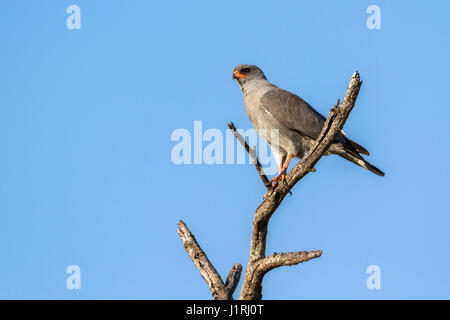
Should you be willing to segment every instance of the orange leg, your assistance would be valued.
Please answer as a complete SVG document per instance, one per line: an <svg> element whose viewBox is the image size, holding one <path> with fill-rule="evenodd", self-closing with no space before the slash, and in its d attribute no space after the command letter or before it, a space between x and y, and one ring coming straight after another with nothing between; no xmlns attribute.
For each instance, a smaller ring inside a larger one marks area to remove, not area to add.
<svg viewBox="0 0 450 320"><path fill-rule="evenodd" d="M288 154L287 158L284 165L284 169L287 170L288 167L292 158L292 154Z"/></svg>
<svg viewBox="0 0 450 320"><path fill-rule="evenodd" d="M282 173L284 165L283 167L283 163L280 163L278 170L278 175L280 175ZM263 199L264 199L272 192L270 191L269 191L263 195ZM273 182L276 177L272 179L272 183Z"/></svg>
<svg viewBox="0 0 450 320"><path fill-rule="evenodd" d="M284 165L282 162L279 166L278 170L278 174L279 176L282 172L284 167Z"/></svg>
<svg viewBox="0 0 450 320"><path fill-rule="evenodd" d="M275 187L279 184L280 181L284 181L287 171L287 169L290 163L292 156L292 154L288 154L285 163L284 161L284 165L280 165L279 172L279 174L275 177L272 180L272 186Z"/></svg>

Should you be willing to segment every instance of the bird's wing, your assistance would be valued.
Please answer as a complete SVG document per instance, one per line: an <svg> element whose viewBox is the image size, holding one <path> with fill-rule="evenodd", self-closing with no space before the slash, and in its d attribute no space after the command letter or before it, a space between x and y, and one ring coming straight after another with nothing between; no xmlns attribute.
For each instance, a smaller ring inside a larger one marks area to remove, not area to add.
<svg viewBox="0 0 450 320"><path fill-rule="evenodd" d="M269 113L285 126L313 139L316 139L320 133L326 119L306 102L295 94L277 87L267 91L260 100L261 106L265 111Z"/></svg>

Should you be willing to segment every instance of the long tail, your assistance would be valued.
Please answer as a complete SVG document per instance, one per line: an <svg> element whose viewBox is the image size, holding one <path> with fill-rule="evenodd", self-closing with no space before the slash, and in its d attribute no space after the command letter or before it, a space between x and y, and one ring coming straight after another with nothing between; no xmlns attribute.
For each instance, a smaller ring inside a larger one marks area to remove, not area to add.
<svg viewBox="0 0 450 320"><path fill-rule="evenodd" d="M386 174L385 173L367 161L360 155L347 149L342 150L341 148L337 154L346 159L366 169L379 176L383 176Z"/></svg>

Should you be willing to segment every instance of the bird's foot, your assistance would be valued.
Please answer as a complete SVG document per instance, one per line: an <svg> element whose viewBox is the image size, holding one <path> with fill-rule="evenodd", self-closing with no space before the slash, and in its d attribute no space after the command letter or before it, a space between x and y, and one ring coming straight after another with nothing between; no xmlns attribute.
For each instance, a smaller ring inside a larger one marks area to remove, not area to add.
<svg viewBox="0 0 450 320"><path fill-rule="evenodd" d="M286 169L283 169L277 176L272 179L272 187L275 188L280 182L285 181L286 177Z"/></svg>

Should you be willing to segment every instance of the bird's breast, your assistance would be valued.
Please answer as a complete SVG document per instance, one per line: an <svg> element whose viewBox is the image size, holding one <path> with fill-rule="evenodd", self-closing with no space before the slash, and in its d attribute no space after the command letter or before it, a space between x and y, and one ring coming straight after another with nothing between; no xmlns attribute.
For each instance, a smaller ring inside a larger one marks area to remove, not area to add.
<svg viewBox="0 0 450 320"><path fill-rule="evenodd" d="M257 131L258 129L258 115L260 107L259 104L259 98L256 92L251 92L244 95L244 103L246 111L247 114L253 126Z"/></svg>
<svg viewBox="0 0 450 320"><path fill-rule="evenodd" d="M282 152L291 154L295 157L301 157L308 148L310 140L298 132L287 127L266 109L261 106L256 112L255 128L259 135L269 143L272 147L276 147L282 150Z"/></svg>

